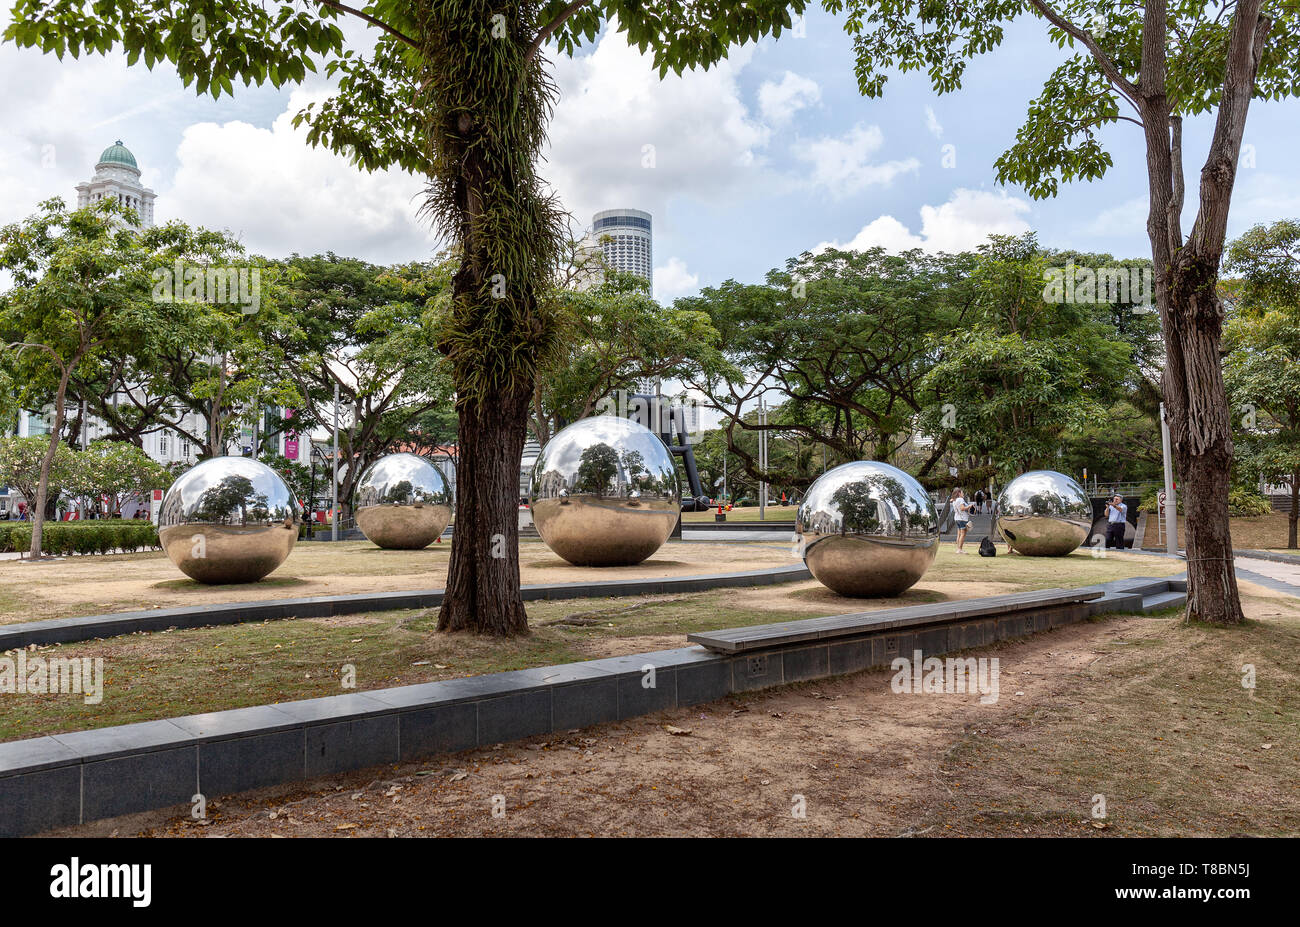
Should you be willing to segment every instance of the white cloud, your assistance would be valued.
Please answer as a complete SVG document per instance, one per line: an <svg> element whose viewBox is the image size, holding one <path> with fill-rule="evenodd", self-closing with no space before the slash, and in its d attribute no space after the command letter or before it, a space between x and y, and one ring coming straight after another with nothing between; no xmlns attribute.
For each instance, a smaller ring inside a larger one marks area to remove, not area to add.
<svg viewBox="0 0 1300 927"><path fill-rule="evenodd" d="M944 131L932 107L928 105L925 107L926 123L927 129L937 138L942 137Z"/></svg>
<svg viewBox="0 0 1300 927"><path fill-rule="evenodd" d="M1024 217L1031 211L1029 202L1000 191L996 193L959 188L940 206L923 205L920 210L921 225L920 234L913 234L902 222L889 215L881 216L866 225L848 242L821 242L814 251L832 247L839 249L860 251L879 246L893 252L919 248L932 252L955 252L973 249L986 241L990 234L1019 235L1031 230Z"/></svg>
<svg viewBox="0 0 1300 927"><path fill-rule="evenodd" d="M1145 235L1149 198L1144 194L1129 199L1116 206L1098 213L1095 217L1083 230L1084 234L1096 237L1110 238L1131 236L1134 234Z"/></svg>
<svg viewBox="0 0 1300 927"><path fill-rule="evenodd" d="M171 188L158 194L158 220L174 217L213 228L227 228L240 235L251 251L279 256L291 251L307 254L329 251L386 263L430 257L438 244L427 223L417 218L422 186L420 180L395 170L366 174L344 158L307 144L305 130L292 128L291 117L310 101L323 97L299 90L291 95L288 107L267 130L243 122L197 123L186 128L176 152L179 163Z"/></svg>
<svg viewBox="0 0 1300 927"><path fill-rule="evenodd" d="M680 296L694 294L699 288L699 274L689 272L686 263L676 257L671 257L665 265L654 268L654 297L665 304Z"/></svg>
<svg viewBox="0 0 1300 927"><path fill-rule="evenodd" d="M824 136L812 141L800 141L791 149L795 157L812 165L806 183L815 188L823 188L836 198L853 195L873 185L889 185L899 174L917 171L921 163L916 158L872 164L872 157L883 147L883 134L878 126L867 126L859 124L841 137Z"/></svg>
<svg viewBox="0 0 1300 927"><path fill-rule="evenodd" d="M816 81L787 70L779 83L766 81L759 87L758 96L760 112L764 121L771 126L780 126L786 124L803 108L817 104L821 97L820 88Z"/></svg>
<svg viewBox="0 0 1300 927"><path fill-rule="evenodd" d="M541 171L559 192L562 202L584 226L596 210L623 206L645 209L661 222L669 197L683 195L717 203L762 180L765 174L762 150L769 142L771 129L752 116L741 99L737 78L753 57L753 46L738 48L709 71L690 71L660 79L649 59L628 46L623 35L608 29L590 54L575 58L559 55L554 66L560 97L549 130L549 150Z"/></svg>

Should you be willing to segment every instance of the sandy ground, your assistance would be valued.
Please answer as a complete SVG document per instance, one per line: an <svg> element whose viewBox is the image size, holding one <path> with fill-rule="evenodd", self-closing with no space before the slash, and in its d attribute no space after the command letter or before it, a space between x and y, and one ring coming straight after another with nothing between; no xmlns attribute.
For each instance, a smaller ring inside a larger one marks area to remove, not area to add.
<svg viewBox="0 0 1300 927"><path fill-rule="evenodd" d="M209 802L207 821L157 811L70 829L62 834L180 836L657 836L908 836L981 833L1093 834L1100 825L1089 814L1092 789L1087 782L1023 782L952 760L955 752L973 738L992 739L1002 747L1035 750L1033 738L1054 736L1041 719L1081 698L1089 669L1122 643L1140 644L1169 619L1128 617L1076 625L982 651L1001 660L1001 692L996 704L981 704L977 695L915 696L890 692L890 671L876 671L727 699L716 703L394 767L386 767ZM997 810L999 794L1046 790L1060 807L1027 821ZM636 650L655 645L655 637L620 641ZM1242 591L1263 596L1267 591L1246 582ZM1247 610L1258 618L1268 606L1255 602Z"/></svg>
<svg viewBox="0 0 1300 927"><path fill-rule="evenodd" d="M379 591L437 589L445 584L449 544L435 545L423 551L383 551L358 541L347 546L298 544L285 564L261 582L237 586L205 586L189 580L161 553L115 557L75 557L48 563L8 562L0 564L0 623L176 606ZM775 544L668 542L652 558L634 567L577 568L551 553L540 541L521 544L521 582L530 584L697 575L796 564L787 546Z"/></svg>

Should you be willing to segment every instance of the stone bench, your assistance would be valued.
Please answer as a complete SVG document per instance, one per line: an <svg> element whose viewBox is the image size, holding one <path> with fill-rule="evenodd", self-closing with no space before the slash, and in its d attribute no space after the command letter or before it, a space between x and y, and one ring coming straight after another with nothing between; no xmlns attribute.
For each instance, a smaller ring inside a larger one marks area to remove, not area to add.
<svg viewBox="0 0 1300 927"><path fill-rule="evenodd" d="M1101 598L1106 593L1100 588L1083 589L1056 589L993 596L963 601L945 602L816 618L688 634L688 641L717 652L734 654L782 647L792 644L859 636L897 629L954 624L973 619L1059 609Z"/></svg>

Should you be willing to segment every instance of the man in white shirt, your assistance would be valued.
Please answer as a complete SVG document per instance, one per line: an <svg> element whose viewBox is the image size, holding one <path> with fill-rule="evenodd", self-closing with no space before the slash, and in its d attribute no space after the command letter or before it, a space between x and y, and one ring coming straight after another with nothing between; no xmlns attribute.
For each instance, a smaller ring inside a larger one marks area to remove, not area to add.
<svg viewBox="0 0 1300 927"><path fill-rule="evenodd" d="M1127 517L1127 507L1120 495L1115 495L1107 503L1107 518L1106 547L1116 549L1124 549L1125 529Z"/></svg>

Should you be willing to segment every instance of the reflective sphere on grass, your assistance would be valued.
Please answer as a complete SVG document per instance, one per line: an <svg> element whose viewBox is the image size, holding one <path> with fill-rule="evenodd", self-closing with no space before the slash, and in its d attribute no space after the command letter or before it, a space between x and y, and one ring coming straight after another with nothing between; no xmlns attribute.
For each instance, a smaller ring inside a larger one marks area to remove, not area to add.
<svg viewBox="0 0 1300 927"><path fill-rule="evenodd" d="M897 595L916 583L934 561L939 543L939 520L933 502L918 481L904 471L885 463L865 461L843 464L825 473L812 484L797 512L796 533L801 537L804 561L816 580L841 595L860 597Z"/></svg>
<svg viewBox="0 0 1300 927"><path fill-rule="evenodd" d="M1004 489L998 499L997 528L1015 552L1030 556L1064 556L1079 547L1087 537L1093 519L1090 499L1081 486L1070 477L1056 471L1040 470L1027 472L1012 480Z"/></svg>
<svg viewBox="0 0 1300 927"><path fill-rule="evenodd" d="M452 494L440 470L426 459L409 453L398 453L382 457L363 473L356 492L356 518L358 526L369 541L384 549L423 549L442 534L452 517Z"/></svg>
<svg viewBox="0 0 1300 927"><path fill-rule="evenodd" d="M179 477L165 494L157 517L161 545L174 564L192 579L211 584L257 582L282 564L296 544L300 514L298 503L280 476L264 463L245 457L216 457L201 462Z"/></svg>
<svg viewBox="0 0 1300 927"><path fill-rule="evenodd" d="M561 430L544 446L533 467L530 496L533 516L540 538L557 554L574 565L593 566L635 565L649 557L667 540L681 514L679 489L674 457L660 438L639 423L606 414L581 420Z"/></svg>

